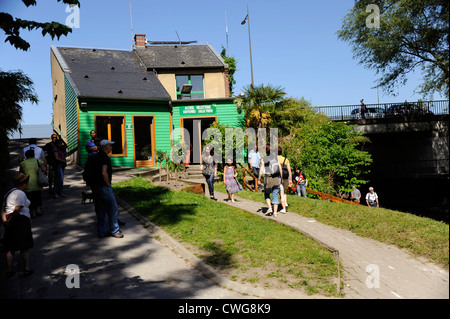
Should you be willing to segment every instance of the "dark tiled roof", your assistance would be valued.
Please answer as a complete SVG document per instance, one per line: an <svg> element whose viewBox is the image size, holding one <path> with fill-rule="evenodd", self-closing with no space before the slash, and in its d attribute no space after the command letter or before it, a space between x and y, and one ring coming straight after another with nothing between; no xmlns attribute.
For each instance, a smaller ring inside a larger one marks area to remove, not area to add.
<svg viewBox="0 0 450 319"><path fill-rule="evenodd" d="M213 48L208 45L168 45L156 46L148 46L144 48L138 48L136 51L140 57L145 66L148 70L157 69L170 69L177 68L181 69L194 68L223 68L225 64L221 58Z"/></svg>
<svg viewBox="0 0 450 319"><path fill-rule="evenodd" d="M141 65L138 56L132 51L127 51L109 50L54 47L53 49L63 69L70 77L80 98L109 98L124 99L157 100L167 101L171 98L154 73L146 71Z"/></svg>

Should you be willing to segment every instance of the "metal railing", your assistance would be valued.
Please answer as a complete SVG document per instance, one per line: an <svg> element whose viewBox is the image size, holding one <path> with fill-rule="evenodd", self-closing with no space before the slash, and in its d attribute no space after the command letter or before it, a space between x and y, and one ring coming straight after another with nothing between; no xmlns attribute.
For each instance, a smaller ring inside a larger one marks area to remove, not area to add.
<svg viewBox="0 0 450 319"><path fill-rule="evenodd" d="M352 105L330 106L319 106L315 107L319 112L327 116L334 121L347 121L365 119L388 118L403 116L419 116L442 115L449 114L449 100L439 100L435 101L400 102L394 103L366 104L366 112L361 114L361 104Z"/></svg>

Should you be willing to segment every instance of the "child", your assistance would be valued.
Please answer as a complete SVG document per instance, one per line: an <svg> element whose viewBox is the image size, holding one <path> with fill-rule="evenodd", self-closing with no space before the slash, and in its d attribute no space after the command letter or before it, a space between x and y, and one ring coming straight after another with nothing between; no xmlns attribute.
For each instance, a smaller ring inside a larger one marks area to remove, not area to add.
<svg viewBox="0 0 450 319"><path fill-rule="evenodd" d="M228 195L228 200L230 200L230 198L233 203L235 202L234 198L234 194L241 191L242 187L239 183L236 178L237 176L237 172L236 168L233 164L232 159L228 159L227 164L224 168L224 184L225 184Z"/></svg>

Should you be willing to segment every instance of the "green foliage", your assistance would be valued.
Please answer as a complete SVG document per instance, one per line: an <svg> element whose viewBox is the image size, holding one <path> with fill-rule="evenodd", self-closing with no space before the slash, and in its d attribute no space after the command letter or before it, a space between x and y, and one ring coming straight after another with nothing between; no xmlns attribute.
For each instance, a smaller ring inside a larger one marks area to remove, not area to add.
<svg viewBox="0 0 450 319"><path fill-rule="evenodd" d="M407 76L419 67L424 75L423 82L419 87L421 95L431 97L435 91L449 96L449 45L448 41L449 27L449 5L447 0L387 0L375 2L379 9L380 23L379 27L368 28L366 22L368 18L370 22L374 12L366 12L367 5L375 3L371 0L355 1L353 9L344 17L342 28L337 33L339 39L348 42L352 45L354 56L364 67L375 70L383 75L378 81L378 86L382 88L388 93L394 93L397 84L404 85L407 81Z"/></svg>
<svg viewBox="0 0 450 319"><path fill-rule="evenodd" d="M9 160L10 158L8 146L8 135L13 132L21 129L20 122L22 115L22 107L20 104L26 101L37 103L38 99L34 89L33 83L30 78L21 71L9 72L3 72L0 68L0 153L0 186L0 195L5 191L4 187L6 186L6 172L9 165Z"/></svg>
<svg viewBox="0 0 450 319"><path fill-rule="evenodd" d="M234 75L237 70L237 62L234 56L230 56L232 57L226 55L226 49L222 47L221 56L226 64L228 64L229 76L229 86L230 96L234 96L233 88L236 83L236 81L234 77Z"/></svg>
<svg viewBox="0 0 450 319"><path fill-rule="evenodd" d="M157 159L156 160L160 165L165 161L169 160L170 158L167 152L165 151L157 150L157 154L156 154Z"/></svg>
<svg viewBox="0 0 450 319"><path fill-rule="evenodd" d="M280 144L284 153L290 161L292 170L297 164L308 177L309 187L315 190L336 195L350 191L352 185L360 186L367 183L363 176L369 172L367 167L373 162L369 153L359 150L359 146L363 143L369 142L369 139L354 131L352 126L342 122L332 122L325 116L316 112L305 99L286 99L272 115L273 121L272 126L279 128Z"/></svg>
<svg viewBox="0 0 450 319"><path fill-rule="evenodd" d="M271 116L271 112L278 108L279 105L283 100L286 94L283 88L279 86L273 86L270 84L266 85L262 84L258 86L251 85L244 87L242 94L234 98L234 102L237 104L238 112L245 111L246 117L246 126L256 128L267 128L272 121Z"/></svg>
<svg viewBox="0 0 450 319"><path fill-rule="evenodd" d="M30 44L20 36L20 31L25 28L29 31L36 29L42 29L42 36L49 34L53 40L55 36L59 39L62 35L67 36L72 30L71 28L57 22L47 22L43 23L15 18L9 14L4 12L0 12L0 27L4 32L6 36L5 42L8 42L17 49L25 51L29 50ZM71 4L80 6L79 0L56 0L65 4ZM38 1L32 0L21 0L27 7L36 5Z"/></svg>

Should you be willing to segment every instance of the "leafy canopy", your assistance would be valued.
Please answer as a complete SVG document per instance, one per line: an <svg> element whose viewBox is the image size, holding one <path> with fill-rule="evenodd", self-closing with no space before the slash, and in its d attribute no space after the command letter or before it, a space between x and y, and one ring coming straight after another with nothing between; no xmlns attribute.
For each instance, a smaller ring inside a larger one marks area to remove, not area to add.
<svg viewBox="0 0 450 319"><path fill-rule="evenodd" d="M34 21L24 20L19 18L15 18L9 14L4 12L0 12L0 27L4 32L6 36L5 42L8 42L17 49L27 51L30 47L29 43L21 37L20 33L22 29L26 29L29 31L36 29L42 29L42 36L49 34L53 40L55 36L59 39L62 35L67 36L72 30L71 28L57 22L47 22L43 23ZM81 6L78 0L56 0L65 4ZM28 7L37 5L37 1L33 0L21 0Z"/></svg>
<svg viewBox="0 0 450 319"><path fill-rule="evenodd" d="M370 25L374 18L378 13L370 9L369 5L373 6L374 0L359 0L345 17L341 29L337 33L339 39L351 44L355 59L359 60L359 63L381 75L377 85L390 94L395 94L396 85L405 85L409 74L419 68L423 75L423 83L418 87L419 93L426 97L430 97L437 92L449 97L449 44L448 40L449 26L449 4L447 0L381 0L375 2L379 10L379 26Z"/></svg>

